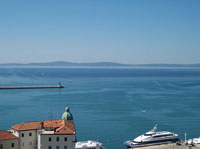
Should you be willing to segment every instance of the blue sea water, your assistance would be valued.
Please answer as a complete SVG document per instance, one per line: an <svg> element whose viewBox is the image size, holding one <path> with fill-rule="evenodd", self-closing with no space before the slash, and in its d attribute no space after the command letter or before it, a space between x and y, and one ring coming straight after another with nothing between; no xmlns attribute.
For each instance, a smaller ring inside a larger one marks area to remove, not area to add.
<svg viewBox="0 0 200 149"><path fill-rule="evenodd" d="M60 82L68 87L63 89L42 89L0 90L0 129L9 129L10 126L26 121L35 121L55 119L60 119L65 107L69 106L73 115L76 128L78 141L89 140L97 140L103 143L106 149L122 149L126 147L123 144L125 140L130 140L148 131L157 123L159 130L168 130L179 134L182 139L184 139L184 133L187 132L189 138L200 137L200 69L182 68L183 69L171 68L112 68L19 68L5 67L0 69L0 86L35 85L55 85Z"/></svg>

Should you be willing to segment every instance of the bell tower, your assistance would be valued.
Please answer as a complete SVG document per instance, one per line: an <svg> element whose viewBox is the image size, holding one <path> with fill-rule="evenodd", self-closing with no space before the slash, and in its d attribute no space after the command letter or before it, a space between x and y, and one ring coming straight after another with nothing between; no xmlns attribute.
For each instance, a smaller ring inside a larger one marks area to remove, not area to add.
<svg viewBox="0 0 200 149"><path fill-rule="evenodd" d="M62 119L66 120L73 121L73 117L69 109L69 107L67 107L66 106L65 111L62 116Z"/></svg>

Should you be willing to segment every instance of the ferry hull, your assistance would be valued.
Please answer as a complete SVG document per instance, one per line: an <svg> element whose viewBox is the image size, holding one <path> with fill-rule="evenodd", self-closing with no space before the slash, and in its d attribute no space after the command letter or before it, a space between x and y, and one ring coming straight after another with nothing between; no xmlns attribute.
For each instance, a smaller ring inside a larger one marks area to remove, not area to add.
<svg viewBox="0 0 200 149"><path fill-rule="evenodd" d="M124 144L128 147L126 148L131 148L144 147L158 145L166 144L175 143L181 140L177 138L178 139L172 139L174 140L171 139L159 141L151 141L145 142L137 143L130 141L126 141Z"/></svg>

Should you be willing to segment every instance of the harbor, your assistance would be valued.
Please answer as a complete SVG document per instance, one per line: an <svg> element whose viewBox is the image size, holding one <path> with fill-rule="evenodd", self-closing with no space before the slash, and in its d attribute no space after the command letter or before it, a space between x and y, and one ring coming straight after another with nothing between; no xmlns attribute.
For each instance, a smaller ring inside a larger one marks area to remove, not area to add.
<svg viewBox="0 0 200 149"><path fill-rule="evenodd" d="M160 145L145 147L140 147L136 149L200 149L200 146L195 145L197 146L190 146L186 145L183 143L180 144L182 145L177 145L174 143L175 144L170 144Z"/></svg>
<svg viewBox="0 0 200 149"><path fill-rule="evenodd" d="M189 140L186 139L187 135L185 132L185 141L182 141L179 137L179 135L174 133L175 132L163 131L156 131L157 129L157 124L156 124L153 129L137 137L133 140L125 141L125 143L124 143L127 147L128 148L136 148L143 149L141 148L147 149L145 148L150 149L159 148L166 149L175 148L179 149L188 148L200 148L200 138L189 139Z"/></svg>
<svg viewBox="0 0 200 149"><path fill-rule="evenodd" d="M168 78L169 75L173 75L173 69L165 70L160 69L155 71L167 74L162 77L158 74L158 79L152 78L149 69L139 70L124 69L125 74L121 77L117 77L123 69L109 69L76 69L76 73L74 69L57 69L56 74L54 69L44 69L34 68L26 69L18 68L16 69L1 69L0 74L1 86L31 86L58 85L59 81L68 88L42 89L16 89L0 90L1 94L0 115L1 125L0 130L8 130L13 125L26 122L60 119L61 115L64 111L65 106L69 106L74 114L77 140L79 142L91 140L97 141L103 144L106 149L126 149L124 142L128 140L132 140L139 136L144 134L153 128L157 123L158 127L158 131L166 131L177 134L182 141L185 141L184 133L187 133L186 141L200 136L199 127L200 120L198 116L200 113L199 109L200 99L199 92L200 86L196 86L196 83L199 78L182 77L182 75L186 75L191 72L193 75L200 76L200 70L196 71L190 69L183 71L177 70L181 74L176 74L181 79L176 81L176 77L172 77ZM139 147L144 149L170 148L184 149L189 148L186 144L179 146L175 145L160 145L148 147ZM138 74L138 71L148 76L141 79L134 79L137 77L128 77L126 76ZM28 75L36 73L44 72L46 77L33 77ZM12 72L16 75L4 76L2 74ZM105 77L96 77L101 70ZM188 79L190 82L186 88L181 83L187 84ZM111 79L110 77L114 72L114 75ZM24 135L29 137L29 133ZM75 72L78 76L74 77ZM194 149L198 147L192 146ZM172 85L178 87L171 87ZM30 77L24 77L25 75Z"/></svg>
<svg viewBox="0 0 200 149"><path fill-rule="evenodd" d="M16 124L12 126L7 130L0 130L0 149L11 149L8 147L12 146L13 149L24 149L24 144L26 144L25 149L30 149L35 148L42 149L47 148L51 149L55 146L59 149L60 147L65 149L69 148L70 149L108 149L107 144L104 148L103 143L96 141L89 140L83 141L78 141L76 136L78 131L75 129L75 125L72 114L69 107L66 107L62 115L61 119L34 121L23 122ZM132 141L126 141L125 144L127 147L127 149L200 149L200 138L196 138L187 140L183 141L178 138L178 134L173 133L165 131L159 131L161 132L156 131L158 125L155 125L153 129L138 137ZM29 140L29 143L24 137L26 136ZM65 141L58 141L63 140ZM185 136L186 138L186 133Z"/></svg>

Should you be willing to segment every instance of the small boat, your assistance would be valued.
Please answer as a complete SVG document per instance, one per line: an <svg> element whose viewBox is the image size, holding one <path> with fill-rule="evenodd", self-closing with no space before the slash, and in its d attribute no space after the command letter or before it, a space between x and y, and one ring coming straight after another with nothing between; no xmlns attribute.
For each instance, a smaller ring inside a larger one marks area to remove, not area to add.
<svg viewBox="0 0 200 149"><path fill-rule="evenodd" d="M99 142L95 141L87 140L89 141L76 142L75 147L75 149L104 149L103 144Z"/></svg>
<svg viewBox="0 0 200 149"><path fill-rule="evenodd" d="M198 138L194 138L193 140L193 144L197 144L200 145L200 137Z"/></svg>
<svg viewBox="0 0 200 149"><path fill-rule="evenodd" d="M194 144L193 145L193 141L194 140L190 139L188 141L187 139L186 145L189 146L193 146Z"/></svg>
<svg viewBox="0 0 200 149"><path fill-rule="evenodd" d="M155 125L153 129L149 131L144 134L139 136L133 140L127 141L124 143L128 148L138 147L142 147L156 145L166 144L170 143L174 143L180 141L179 137L178 139L178 134L172 133L173 132L164 131L160 131L156 132L157 129L157 125Z"/></svg>

